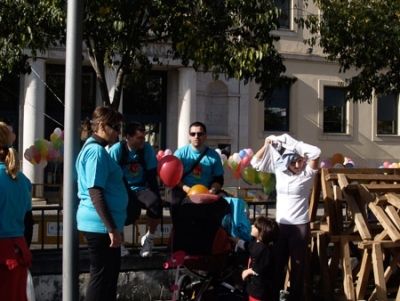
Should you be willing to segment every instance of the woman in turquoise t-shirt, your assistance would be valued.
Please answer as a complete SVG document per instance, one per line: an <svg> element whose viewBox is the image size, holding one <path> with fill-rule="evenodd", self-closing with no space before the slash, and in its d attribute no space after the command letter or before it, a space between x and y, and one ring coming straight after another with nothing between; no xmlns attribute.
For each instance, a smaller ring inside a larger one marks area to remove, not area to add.
<svg viewBox="0 0 400 301"><path fill-rule="evenodd" d="M78 230L83 232L88 245L90 260L90 277L85 299L87 301L111 301L116 300L117 283L121 261L120 252L124 224L126 217L126 209L128 201L128 196L122 180L122 171L120 167L110 156L104 146L110 145L116 141L121 130L122 115L114 109L109 107L97 107L92 116L92 136L88 138L78 156L76 166L78 177L78 196L80 201L77 213Z"/></svg>
<svg viewBox="0 0 400 301"><path fill-rule="evenodd" d="M0 122L0 297L1 300L15 301L27 301L26 287L28 270L31 264L32 255L29 249L26 241L24 235L25 228L24 221L29 214L32 220L32 212L30 191L32 187L31 183L23 173L19 171L19 158L17 152L11 146L12 141L11 132L6 123Z"/></svg>

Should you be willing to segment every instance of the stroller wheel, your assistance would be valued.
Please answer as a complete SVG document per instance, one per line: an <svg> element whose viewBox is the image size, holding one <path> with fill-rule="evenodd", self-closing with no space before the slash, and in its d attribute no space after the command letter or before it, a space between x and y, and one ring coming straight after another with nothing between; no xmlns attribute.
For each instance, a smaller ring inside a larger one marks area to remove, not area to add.
<svg viewBox="0 0 400 301"><path fill-rule="evenodd" d="M191 285L192 281L190 276L186 275L183 275L179 278L178 283L178 301L186 301L191 300L193 291L192 292L192 287Z"/></svg>

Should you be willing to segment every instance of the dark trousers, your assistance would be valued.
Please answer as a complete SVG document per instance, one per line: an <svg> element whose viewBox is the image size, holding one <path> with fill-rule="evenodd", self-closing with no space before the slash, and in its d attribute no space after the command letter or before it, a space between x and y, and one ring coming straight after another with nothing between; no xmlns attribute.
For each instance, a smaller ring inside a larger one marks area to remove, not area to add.
<svg viewBox="0 0 400 301"><path fill-rule="evenodd" d="M290 294L289 299L291 301L299 301L303 300L304 293L305 265L307 261L308 252L309 252L308 246L310 242L310 225L308 222L307 224L295 225L279 224L280 230L280 234L274 250L275 250L276 266L276 275L273 292L274 294L274 300L279 300L279 291L283 289L286 273L285 267L287 266L289 258L290 256L290 272L289 276L290 286L289 290Z"/></svg>
<svg viewBox="0 0 400 301"><path fill-rule="evenodd" d="M110 248L109 246L111 242L108 234L83 232L88 244L90 263L90 278L86 293L85 301L116 301L117 284L121 262L120 248Z"/></svg>

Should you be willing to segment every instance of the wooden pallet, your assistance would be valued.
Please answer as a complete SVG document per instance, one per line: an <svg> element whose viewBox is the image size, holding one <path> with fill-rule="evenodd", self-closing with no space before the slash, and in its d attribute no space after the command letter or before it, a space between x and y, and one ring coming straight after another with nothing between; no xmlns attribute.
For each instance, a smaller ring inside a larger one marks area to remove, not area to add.
<svg viewBox="0 0 400 301"><path fill-rule="evenodd" d="M310 215L311 223L328 235L328 242L333 243L334 247L328 273L322 269L322 277L326 278L324 282L330 282L329 290L333 287L338 277L339 264L341 261L343 288L343 292L346 300L363 300L367 293L367 285L372 270L376 288L369 294L369 300L387 300L387 293L394 290L386 287L389 278L400 265L399 257L400 241L400 169L353 169L347 168L345 169L322 169L315 182L310 202ZM325 206L325 216L323 220L316 220L317 205L321 195ZM360 264L353 269L351 265L351 252L359 258ZM342 209L346 204L349 222L344 222L345 216ZM385 255L392 258L389 264L384 266L383 259ZM396 300L400 300L400 292L399 287L395 287L397 294ZM372 214L367 214L367 207ZM376 217L371 220L370 216ZM320 248L325 246L321 243Z"/></svg>

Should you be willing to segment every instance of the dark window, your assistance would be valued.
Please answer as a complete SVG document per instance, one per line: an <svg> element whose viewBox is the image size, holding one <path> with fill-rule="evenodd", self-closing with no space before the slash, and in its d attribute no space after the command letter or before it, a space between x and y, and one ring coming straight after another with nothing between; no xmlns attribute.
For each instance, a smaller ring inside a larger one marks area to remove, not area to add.
<svg viewBox="0 0 400 301"><path fill-rule="evenodd" d="M273 99L271 102L265 101L264 112L264 131L278 131L289 132L289 119L290 97L290 86L288 85L281 88L276 88L272 95Z"/></svg>
<svg viewBox="0 0 400 301"><path fill-rule="evenodd" d="M343 88L338 87L334 87L324 86L324 106L323 125L323 129L324 133L346 133L346 127L347 113L345 96L345 92Z"/></svg>
<svg viewBox="0 0 400 301"><path fill-rule="evenodd" d="M279 29L289 29L291 28L290 24L291 16L291 0L275 0L275 6L281 9L281 15L279 19Z"/></svg>
<svg viewBox="0 0 400 301"><path fill-rule="evenodd" d="M51 65L47 65L46 82L47 86L46 91L46 102L45 131L45 139L49 139L50 134L53 133L54 129L58 127L63 129L64 120L65 90L65 65ZM81 119L83 120L87 117L91 118L91 116L95 108L96 92L96 78L92 67L83 66L82 69L82 85L81 108Z"/></svg>
<svg viewBox="0 0 400 301"><path fill-rule="evenodd" d="M13 127L13 131L17 136L19 128L19 89L20 79L18 75L9 74L4 76L0 82L0 121L4 122L9 125ZM18 149L18 139L16 139L13 144L14 148Z"/></svg>
<svg viewBox="0 0 400 301"><path fill-rule="evenodd" d="M167 73L160 71L153 71L147 74L143 74L133 71L132 73L126 76L123 87L123 107L124 121L128 122L133 121L140 122L146 125L148 132L147 140L154 148L156 150L165 148L166 126L166 111Z"/></svg>
<svg viewBox="0 0 400 301"><path fill-rule="evenodd" d="M377 134L389 134L398 135L398 95L391 94L386 96L378 98L377 107L377 113L378 117L377 124Z"/></svg>

